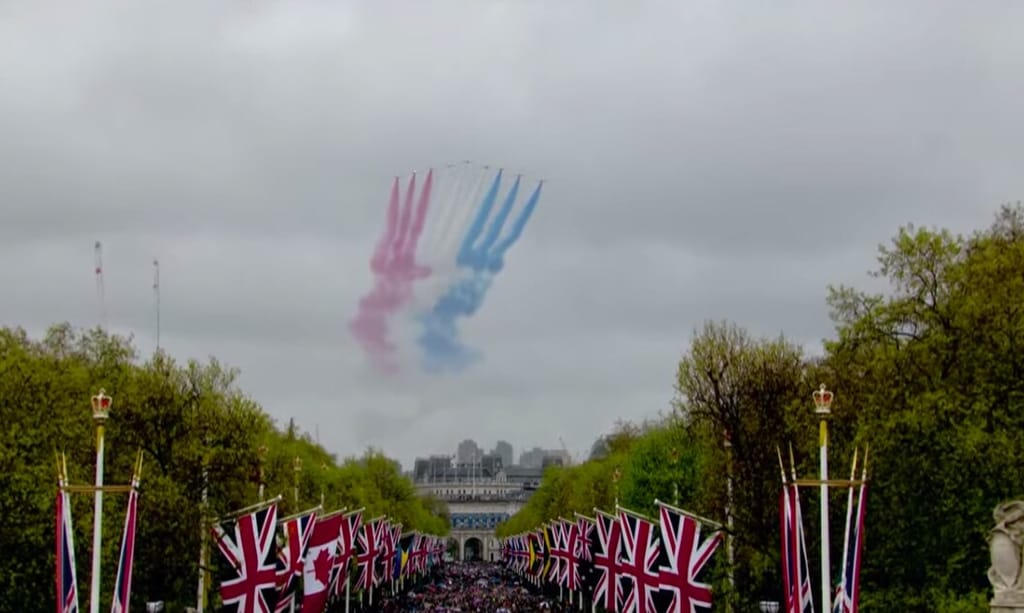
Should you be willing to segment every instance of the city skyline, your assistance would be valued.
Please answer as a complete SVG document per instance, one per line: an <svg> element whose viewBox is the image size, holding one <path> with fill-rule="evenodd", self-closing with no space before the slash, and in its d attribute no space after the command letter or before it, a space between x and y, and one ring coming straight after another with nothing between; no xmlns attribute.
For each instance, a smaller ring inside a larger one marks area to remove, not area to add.
<svg viewBox="0 0 1024 613"><path fill-rule="evenodd" d="M555 448L547 448L537 445L523 445L517 453L517 447L504 439L496 440L493 447L489 449L485 446L481 446L475 439L467 438L461 440L455 449L455 453L450 454L441 452L430 453L416 457L407 465L403 462L403 470L409 472L417 460L429 460L433 458L447 458L452 460L453 465L478 463L482 461L485 456L495 456L502 457L502 466L517 466L540 467L544 457L561 457L567 464L577 460L567 449ZM472 443L475 447L477 453L473 455L467 443ZM503 444L508 446L508 453L503 453ZM462 453L462 449L466 449L466 453ZM527 462L523 461L526 456Z"/></svg>

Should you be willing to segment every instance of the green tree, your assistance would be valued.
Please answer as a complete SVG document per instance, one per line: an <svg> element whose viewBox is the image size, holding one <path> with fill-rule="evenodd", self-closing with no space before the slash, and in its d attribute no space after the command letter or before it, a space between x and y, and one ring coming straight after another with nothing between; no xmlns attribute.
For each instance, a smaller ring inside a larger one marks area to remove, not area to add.
<svg viewBox="0 0 1024 613"><path fill-rule="evenodd" d="M872 445L872 491L869 511L870 547L865 559L865 607L928 611L944 609L952 598L980 599L987 589L984 571L988 564L984 537L991 523L991 511L1000 500L1019 495L1024 466L1024 391L1022 342L1024 338L1024 213L1019 206L1002 208L993 226L966 238L945 231L905 228L880 253L876 275L891 282L890 294L872 294L845 287L832 289L829 300L839 337L828 344L827 368L843 378L843 401L856 412L857 435Z"/></svg>
<svg viewBox="0 0 1024 613"><path fill-rule="evenodd" d="M34 341L21 329L0 329L0 419L5 425L0 436L0 514L9 520L0 535L0 550L17 553L0 558L0 613L30 613L54 609L53 583L54 551L55 450L66 453L72 483L92 483L95 446L89 399L102 386L114 399L106 435L106 483L128 483L138 448L144 455L133 585L133 610L148 600L165 600L170 611L180 611L195 600L202 523L200 505L204 488L208 494L207 513L217 515L252 504L257 498L259 466L263 462L268 497L283 493L282 513L315 506L323 496L326 509L365 507L372 512L387 513L406 528L440 535L447 533L447 509L439 500L419 498L396 464L375 451L340 462L293 426L280 431L261 407L235 386L237 372L215 361L180 364L161 352L141 362L130 340L95 330L79 332L64 324L52 327L41 341ZM115 494L104 496L102 608L108 609L127 497ZM79 586L83 606L88 593L93 510L91 497L72 495ZM295 473L293 459L301 458L303 470ZM291 495L297 482L300 503ZM269 451L262 460L259 451L262 445Z"/></svg>
<svg viewBox="0 0 1024 613"><path fill-rule="evenodd" d="M778 567L778 501L780 479L777 449L788 441L808 438L800 408L807 404L811 387L805 378L806 361L800 348L784 339L755 339L736 324L707 322L693 340L689 351L678 365L676 410L689 435L700 445L702 492L691 502L691 509L713 518L725 519L725 509L731 507L734 525L732 535L735 560L734 575L741 609L756 607L756 601L768 597L780 598ZM728 484L731 478L733 494L730 502Z"/></svg>

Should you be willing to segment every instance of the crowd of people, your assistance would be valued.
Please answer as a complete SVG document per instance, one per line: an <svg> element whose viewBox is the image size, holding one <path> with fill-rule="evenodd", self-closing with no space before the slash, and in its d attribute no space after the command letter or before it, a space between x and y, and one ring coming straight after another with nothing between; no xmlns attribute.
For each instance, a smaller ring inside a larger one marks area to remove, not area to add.
<svg viewBox="0 0 1024 613"><path fill-rule="evenodd" d="M471 612L490 613L539 612L561 613L572 609L557 599L545 595L500 564L482 563L448 563L438 569L422 584L397 596L383 598L374 609L383 613L401 612L467 613Z"/></svg>

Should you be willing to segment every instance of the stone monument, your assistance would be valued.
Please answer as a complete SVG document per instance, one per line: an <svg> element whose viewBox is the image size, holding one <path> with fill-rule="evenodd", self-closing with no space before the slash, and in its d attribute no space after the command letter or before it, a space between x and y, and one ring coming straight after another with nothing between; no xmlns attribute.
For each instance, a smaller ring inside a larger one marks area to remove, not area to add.
<svg viewBox="0 0 1024 613"><path fill-rule="evenodd" d="M1024 553L1024 501L1016 500L999 504L994 511L995 526L990 532L988 539L991 557L991 566L988 572L988 578L994 590L994 596L990 603L990 612L995 613L1024 613L1024 573L1022 573L1022 553Z"/></svg>

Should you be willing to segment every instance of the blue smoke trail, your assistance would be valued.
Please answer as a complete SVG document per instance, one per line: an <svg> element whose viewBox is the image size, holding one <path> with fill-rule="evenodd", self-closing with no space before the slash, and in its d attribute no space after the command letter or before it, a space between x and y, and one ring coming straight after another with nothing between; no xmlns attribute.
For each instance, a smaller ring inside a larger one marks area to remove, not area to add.
<svg viewBox="0 0 1024 613"><path fill-rule="evenodd" d="M457 259L458 267L466 270L466 274L450 286L430 310L420 316L424 331L418 340L425 353L423 368L428 372L460 371L482 358L481 352L463 345L459 339L456 322L459 317L470 317L480 308L495 275L502 270L506 253L520 237L540 198L542 182L538 184L513 224L509 234L499 241L502 229L507 222L515 203L521 179L517 177L479 245L477 241L483 233L497 198L502 176L501 170L481 202L478 211L461 244Z"/></svg>

